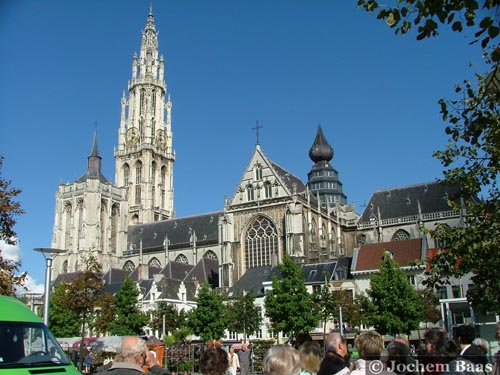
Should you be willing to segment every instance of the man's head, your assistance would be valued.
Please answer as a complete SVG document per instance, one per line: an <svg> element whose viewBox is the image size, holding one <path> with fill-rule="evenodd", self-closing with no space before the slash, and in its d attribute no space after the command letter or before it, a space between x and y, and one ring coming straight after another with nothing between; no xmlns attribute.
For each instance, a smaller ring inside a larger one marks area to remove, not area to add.
<svg viewBox="0 0 500 375"><path fill-rule="evenodd" d="M140 366L143 366L147 357L147 347L145 342L142 338L135 336L127 336L122 339L122 343L120 352L123 358L123 361L126 362L136 364Z"/></svg>
<svg viewBox="0 0 500 375"><path fill-rule="evenodd" d="M247 343L243 343L241 347L243 351L247 351L248 349L248 345Z"/></svg>
<svg viewBox="0 0 500 375"><path fill-rule="evenodd" d="M473 341L475 337L475 330L474 326L470 325L465 325L465 324L459 326L455 328L454 333L454 339L456 343L462 347L472 344Z"/></svg>
<svg viewBox="0 0 500 375"><path fill-rule="evenodd" d="M325 351L328 352L335 353L341 356L342 357L346 357L348 353L347 343L344 337L338 333L330 333L327 337L325 341Z"/></svg>

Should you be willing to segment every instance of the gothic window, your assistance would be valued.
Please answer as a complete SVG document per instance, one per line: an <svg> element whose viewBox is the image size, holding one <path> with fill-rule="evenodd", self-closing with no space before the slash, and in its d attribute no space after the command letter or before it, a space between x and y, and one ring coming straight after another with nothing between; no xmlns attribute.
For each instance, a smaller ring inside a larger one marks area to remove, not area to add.
<svg viewBox="0 0 500 375"><path fill-rule="evenodd" d="M82 235L83 227L83 200L78 200L77 205L77 216L78 234L78 238Z"/></svg>
<svg viewBox="0 0 500 375"><path fill-rule="evenodd" d="M323 224L320 236L320 247L324 249L328 248L327 247L327 230L325 224Z"/></svg>
<svg viewBox="0 0 500 375"><path fill-rule="evenodd" d="M361 234L356 237L356 244L359 245L363 245L367 244L367 236L365 234Z"/></svg>
<svg viewBox="0 0 500 375"><path fill-rule="evenodd" d="M176 262L188 264L188 260L186 256L182 254L178 255L175 259L175 263Z"/></svg>
<svg viewBox="0 0 500 375"><path fill-rule="evenodd" d="M392 241L397 241L406 240L410 239L410 235L407 231L403 230L399 229L401 230L397 230L392 237Z"/></svg>
<svg viewBox="0 0 500 375"><path fill-rule="evenodd" d="M161 268L161 264L159 260L155 257L153 258L148 262L148 266L157 268Z"/></svg>
<svg viewBox="0 0 500 375"><path fill-rule="evenodd" d="M311 223L310 234L310 238L311 250L318 250L316 249L317 239L317 228L316 221L313 219Z"/></svg>
<svg viewBox="0 0 500 375"><path fill-rule="evenodd" d="M118 230L119 220L119 213L120 213L118 204L116 204L112 206L111 228L111 238L112 242L111 247L111 251L112 253L116 253L117 243Z"/></svg>
<svg viewBox="0 0 500 375"><path fill-rule="evenodd" d="M270 182L268 181L267 180L264 184L265 198L271 198L272 196L272 186Z"/></svg>
<svg viewBox="0 0 500 375"><path fill-rule="evenodd" d="M71 203L67 202L66 201L64 209L65 223L65 247L69 249L72 247L71 244L71 226L72 212L72 208Z"/></svg>
<svg viewBox="0 0 500 375"><path fill-rule="evenodd" d="M123 270L131 272L135 270L135 265L132 261L128 260L124 263Z"/></svg>
<svg viewBox="0 0 500 375"><path fill-rule="evenodd" d="M432 232L432 238L434 239L435 247L437 248L441 248L441 249L446 247L446 242L439 238L439 237L443 236L450 227L446 224L439 224L436 228L434 232L433 234Z"/></svg>
<svg viewBox="0 0 500 375"><path fill-rule="evenodd" d="M128 164L125 164L123 168L124 185L126 188L129 184L130 168Z"/></svg>
<svg viewBox="0 0 500 375"><path fill-rule="evenodd" d="M160 180L161 190L161 207L164 208L165 208L165 186L166 172L166 168L164 165L161 169L161 176Z"/></svg>
<svg viewBox="0 0 500 375"><path fill-rule="evenodd" d="M213 251L209 250L202 256L205 258L209 259L218 260L218 257L217 256Z"/></svg>
<svg viewBox="0 0 500 375"><path fill-rule="evenodd" d="M256 164L254 168L254 179L257 180L262 180L262 168L260 164Z"/></svg>
<svg viewBox="0 0 500 375"><path fill-rule="evenodd" d="M278 234L277 229L270 219L263 216L257 216L251 223L245 236L245 247L246 245L245 261L246 269L263 266L270 266L272 261L272 256L278 254Z"/></svg>
<svg viewBox="0 0 500 375"><path fill-rule="evenodd" d="M155 90L153 90L151 95L152 97L152 104L151 106L153 115L155 113L156 103L156 95L157 91ZM153 133L154 135L154 132Z"/></svg>
<svg viewBox="0 0 500 375"><path fill-rule="evenodd" d="M138 161L135 166L135 173L136 171L135 180L135 185L136 183L135 190L135 204L139 205L141 202L141 192L142 172L142 162Z"/></svg>
<svg viewBox="0 0 500 375"><path fill-rule="evenodd" d="M140 92L140 105L139 114L142 115L144 114L145 110L145 108L146 94L144 89L143 88Z"/></svg>
<svg viewBox="0 0 500 375"><path fill-rule="evenodd" d="M156 206L155 205L156 199L156 162L153 161L151 167L151 177L152 199L152 207Z"/></svg>
<svg viewBox="0 0 500 375"><path fill-rule="evenodd" d="M247 201L249 201L249 202L254 200L254 190L252 185L250 184L246 186L247 196Z"/></svg>
<svg viewBox="0 0 500 375"><path fill-rule="evenodd" d="M68 262L69 261L65 260L62 265L61 273L68 273Z"/></svg>
<svg viewBox="0 0 500 375"><path fill-rule="evenodd" d="M108 218L107 211L108 211L107 206L107 201L103 199L102 201L101 199L101 209L100 228L101 232L100 234L101 240L100 238L100 243L97 244L98 250L103 251L105 250L105 246L106 242L105 240L107 236L106 237L107 219Z"/></svg>

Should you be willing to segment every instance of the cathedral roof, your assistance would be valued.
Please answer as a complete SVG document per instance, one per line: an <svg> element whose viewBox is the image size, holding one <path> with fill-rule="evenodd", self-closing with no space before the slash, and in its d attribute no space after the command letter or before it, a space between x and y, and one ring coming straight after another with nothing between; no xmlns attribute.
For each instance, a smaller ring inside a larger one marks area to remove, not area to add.
<svg viewBox="0 0 500 375"><path fill-rule="evenodd" d="M219 263L217 259L212 259L203 257L191 270L185 278L184 280L189 281L197 281L202 282L207 281L209 285L213 288L219 287Z"/></svg>
<svg viewBox="0 0 500 375"><path fill-rule="evenodd" d="M445 185L438 182L430 182L409 186L380 190L373 193L360 219L360 222L370 222L370 218L378 220L378 216L380 211L380 220L416 215L423 214L438 212L445 212L451 210L447 202L448 198L452 199L459 192L459 188Z"/></svg>
<svg viewBox="0 0 500 375"><path fill-rule="evenodd" d="M183 281L186 277L194 267L194 266L187 263L180 262L170 261L164 268L161 272L165 278L169 279Z"/></svg>
<svg viewBox="0 0 500 375"><path fill-rule="evenodd" d="M165 248L167 244L169 249L185 248L191 246L195 243L199 246L203 246L215 243L218 243L218 223L219 217L223 216L223 211L180 218L176 218L152 223L133 225L128 227L127 249L131 252L139 252L141 239L142 237L142 251L145 253L157 251Z"/></svg>
<svg viewBox="0 0 500 375"><path fill-rule="evenodd" d="M354 253L351 268L351 273L358 273L378 271L380 267L380 263L386 251L392 253L394 261L401 267L409 266L416 261L424 261L426 258L426 243L420 238L418 239L413 239L397 241L378 243L363 245L358 249L354 249Z"/></svg>
<svg viewBox="0 0 500 375"><path fill-rule="evenodd" d="M281 167L275 163L268 159L272 167L289 190L289 191L293 192L295 188L297 193L303 193L306 189L304 183L296 176L290 172Z"/></svg>

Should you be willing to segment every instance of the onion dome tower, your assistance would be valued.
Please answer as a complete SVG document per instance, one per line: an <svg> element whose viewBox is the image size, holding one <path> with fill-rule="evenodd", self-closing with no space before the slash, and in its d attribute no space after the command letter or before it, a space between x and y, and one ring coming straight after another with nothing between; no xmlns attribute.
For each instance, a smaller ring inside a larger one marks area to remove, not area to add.
<svg viewBox="0 0 500 375"><path fill-rule="evenodd" d="M319 124L317 133L314 141L309 151L309 157L315 163L308 175L308 181L307 186L314 196L319 196L322 206L336 203L346 205L348 200L342 189L342 184L339 179L337 171L328 163L333 159L334 152L333 149L326 139Z"/></svg>

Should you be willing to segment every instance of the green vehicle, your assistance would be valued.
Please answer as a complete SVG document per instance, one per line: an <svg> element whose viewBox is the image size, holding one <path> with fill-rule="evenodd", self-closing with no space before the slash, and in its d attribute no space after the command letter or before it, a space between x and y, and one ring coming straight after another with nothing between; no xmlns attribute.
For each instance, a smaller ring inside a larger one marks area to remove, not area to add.
<svg viewBox="0 0 500 375"><path fill-rule="evenodd" d="M82 375L68 358L61 347L48 328L37 315L35 315L22 301L6 296L0 296L0 375L13 375L52 374L57 373L61 374Z"/></svg>

